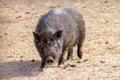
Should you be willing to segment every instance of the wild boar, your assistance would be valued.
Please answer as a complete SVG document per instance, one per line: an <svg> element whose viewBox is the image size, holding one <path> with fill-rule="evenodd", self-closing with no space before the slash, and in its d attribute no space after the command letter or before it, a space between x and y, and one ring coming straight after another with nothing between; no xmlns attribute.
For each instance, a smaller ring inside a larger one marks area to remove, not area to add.
<svg viewBox="0 0 120 80"><path fill-rule="evenodd" d="M58 66L62 64L64 64L64 55L67 50L68 52L68 54L67 59L68 59L72 58L73 54L73 48L76 44L77 46L77 56L81 59L83 54L82 50L82 46L85 38L85 23L83 19L81 14L76 9L69 7L63 7L65 8L60 8L52 9L42 16L38 22L37 26L36 27L35 32L33 32L35 45L41 57L42 61L41 66L40 65L41 71L44 68L47 63L53 63L54 61L58 61Z"/></svg>

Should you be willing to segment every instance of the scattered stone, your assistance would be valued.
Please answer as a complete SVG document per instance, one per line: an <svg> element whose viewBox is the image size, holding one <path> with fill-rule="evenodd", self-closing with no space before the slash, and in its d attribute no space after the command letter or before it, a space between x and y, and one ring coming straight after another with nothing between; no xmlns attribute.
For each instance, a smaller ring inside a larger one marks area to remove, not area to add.
<svg viewBox="0 0 120 80"><path fill-rule="evenodd" d="M83 8L86 8L84 5Z"/></svg>
<svg viewBox="0 0 120 80"><path fill-rule="evenodd" d="M4 35L8 35L6 32Z"/></svg>
<svg viewBox="0 0 120 80"><path fill-rule="evenodd" d="M24 27L28 27L30 26L26 26Z"/></svg>
<svg viewBox="0 0 120 80"><path fill-rule="evenodd" d="M23 16L20 15L15 18L21 18Z"/></svg>
<svg viewBox="0 0 120 80"><path fill-rule="evenodd" d="M32 61L31 59L31 62L35 62L34 58Z"/></svg>
<svg viewBox="0 0 120 80"><path fill-rule="evenodd" d="M76 65L75 64L71 64L70 67L76 67Z"/></svg>
<svg viewBox="0 0 120 80"><path fill-rule="evenodd" d="M111 67L116 68L118 67L115 65Z"/></svg>
<svg viewBox="0 0 120 80"><path fill-rule="evenodd" d="M35 10L35 8L32 8L32 10Z"/></svg>
<svg viewBox="0 0 120 80"><path fill-rule="evenodd" d="M105 44L108 44L107 40Z"/></svg>
<svg viewBox="0 0 120 80"><path fill-rule="evenodd" d="M112 48L108 47L106 48L110 49Z"/></svg>
<svg viewBox="0 0 120 80"><path fill-rule="evenodd" d="M85 59L84 61L83 59L83 62L87 62L88 60L89 59Z"/></svg>
<svg viewBox="0 0 120 80"><path fill-rule="evenodd" d="M30 14L30 12L25 12L25 14Z"/></svg>
<svg viewBox="0 0 120 80"><path fill-rule="evenodd" d="M69 66L70 66L70 64L66 64Z"/></svg>
<svg viewBox="0 0 120 80"><path fill-rule="evenodd" d="M97 64L93 64L93 66L99 66Z"/></svg>
<svg viewBox="0 0 120 80"><path fill-rule="evenodd" d="M22 58L23 58L23 56L19 56Z"/></svg>
<svg viewBox="0 0 120 80"><path fill-rule="evenodd" d="M89 80L90 80L89 76L88 79Z"/></svg>
<svg viewBox="0 0 120 80"><path fill-rule="evenodd" d="M8 55L8 58L12 58L11 54L9 57Z"/></svg>
<svg viewBox="0 0 120 80"><path fill-rule="evenodd" d="M6 6L8 4L3 4Z"/></svg>
<svg viewBox="0 0 120 80"><path fill-rule="evenodd" d="M79 63L81 63L81 61L76 62Z"/></svg>
<svg viewBox="0 0 120 80"><path fill-rule="evenodd" d="M1 38L4 36L0 35L0 39Z"/></svg>
<svg viewBox="0 0 120 80"><path fill-rule="evenodd" d="M108 23L110 21L106 20L105 19L105 23Z"/></svg>
<svg viewBox="0 0 120 80"><path fill-rule="evenodd" d="M67 65L65 65L64 68L65 69L69 66Z"/></svg>
<svg viewBox="0 0 120 80"><path fill-rule="evenodd" d="M68 67L76 67L76 65L74 64L68 64L64 66L64 70L65 69Z"/></svg>
<svg viewBox="0 0 120 80"><path fill-rule="evenodd" d="M18 13L18 11L15 12Z"/></svg>
<svg viewBox="0 0 120 80"><path fill-rule="evenodd" d="M104 3L108 3L108 1L104 1Z"/></svg>
<svg viewBox="0 0 120 80"><path fill-rule="evenodd" d="M100 61L100 63L105 63L105 61Z"/></svg>

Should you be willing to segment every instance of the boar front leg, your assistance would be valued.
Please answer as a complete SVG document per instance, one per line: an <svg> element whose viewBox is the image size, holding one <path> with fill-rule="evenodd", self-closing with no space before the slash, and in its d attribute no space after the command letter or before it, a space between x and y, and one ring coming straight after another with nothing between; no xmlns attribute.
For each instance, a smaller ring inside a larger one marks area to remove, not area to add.
<svg viewBox="0 0 120 80"><path fill-rule="evenodd" d="M61 66L59 65L64 64L64 57L65 51L63 51L63 52L59 59L58 66Z"/></svg>
<svg viewBox="0 0 120 80"><path fill-rule="evenodd" d="M42 71L45 66L45 61L42 60L41 64L40 65L40 71Z"/></svg>

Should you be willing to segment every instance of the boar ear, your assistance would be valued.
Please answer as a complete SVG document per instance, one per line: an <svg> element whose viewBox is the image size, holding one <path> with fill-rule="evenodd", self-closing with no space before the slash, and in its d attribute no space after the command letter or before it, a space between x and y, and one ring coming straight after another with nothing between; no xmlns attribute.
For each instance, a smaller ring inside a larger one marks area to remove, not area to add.
<svg viewBox="0 0 120 80"><path fill-rule="evenodd" d="M61 38L63 30L62 30L55 32L54 37L56 38L54 39L58 39Z"/></svg>
<svg viewBox="0 0 120 80"><path fill-rule="evenodd" d="M40 36L38 32L33 32L33 35L36 40L39 40L40 38Z"/></svg>

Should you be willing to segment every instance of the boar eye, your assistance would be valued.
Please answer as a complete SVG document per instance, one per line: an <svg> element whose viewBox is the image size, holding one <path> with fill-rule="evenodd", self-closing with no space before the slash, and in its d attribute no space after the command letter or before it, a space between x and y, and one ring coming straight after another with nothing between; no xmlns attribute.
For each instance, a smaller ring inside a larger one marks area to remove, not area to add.
<svg viewBox="0 0 120 80"><path fill-rule="evenodd" d="M54 39L55 38L50 38L50 42L51 40L53 43Z"/></svg>
<svg viewBox="0 0 120 80"><path fill-rule="evenodd" d="M45 49L42 45L41 50L43 51Z"/></svg>

